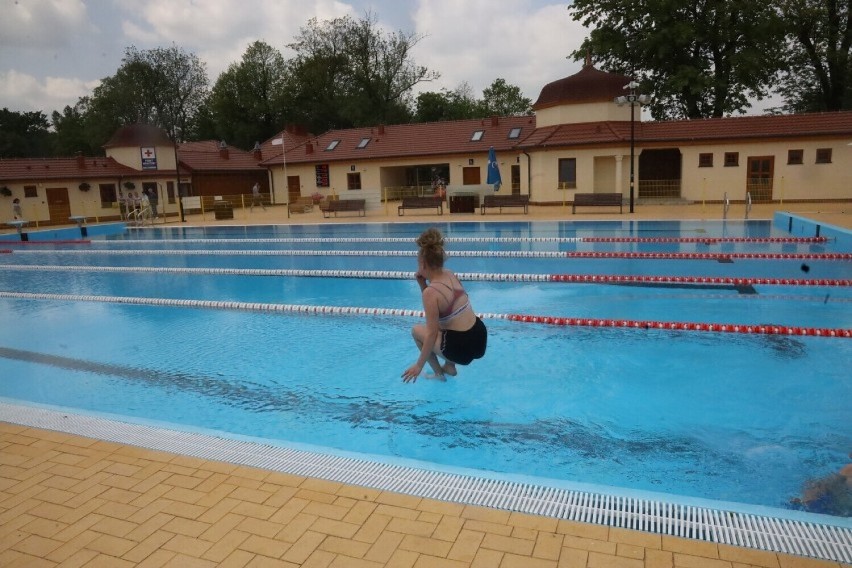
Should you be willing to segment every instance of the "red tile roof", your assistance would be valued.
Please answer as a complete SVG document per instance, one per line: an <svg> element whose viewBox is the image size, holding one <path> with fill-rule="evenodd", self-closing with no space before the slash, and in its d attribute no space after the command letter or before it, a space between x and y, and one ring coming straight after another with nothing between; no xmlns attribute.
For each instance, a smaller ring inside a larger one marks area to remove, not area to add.
<svg viewBox="0 0 852 568"><path fill-rule="evenodd" d="M208 172L246 170L265 170L266 168L259 165L261 159L252 152L248 152L232 147L221 147L219 142L211 140L181 144L178 149L178 158L181 165L195 172L201 171Z"/></svg>
<svg viewBox="0 0 852 568"><path fill-rule="evenodd" d="M425 123L379 126L330 131L321 135L312 137L299 146L287 150L286 157L287 163L307 163L415 157L426 157L434 155L463 154L486 154L492 145L498 151L508 151L535 129L535 116L521 116ZM512 128L520 128L520 137L515 139L507 138ZM281 164L281 156L265 161L264 165ZM476 131L483 131L480 140L471 140ZM326 150L333 141L340 141L333 150ZM365 140L369 140L365 147L357 147Z"/></svg>
<svg viewBox="0 0 852 568"><path fill-rule="evenodd" d="M852 111L839 112L768 116L749 116L741 117L635 123L635 136L637 140L665 143L706 143L729 140L733 141L750 140L772 140L781 138L834 137L852 137ZM630 141L630 121L605 121L601 122L558 125L540 128L520 143L518 147L522 149L541 147L621 144Z"/></svg>
<svg viewBox="0 0 852 568"><path fill-rule="evenodd" d="M285 129L261 144L262 157L264 166L282 163L282 148L284 148L288 156L296 148L305 144L305 143L314 136L306 132L303 128L290 126Z"/></svg>
<svg viewBox="0 0 852 568"><path fill-rule="evenodd" d="M147 174L118 163L113 158L93 157L78 158L40 158L0 159L0 182L61 179L96 179L138 176Z"/></svg>
<svg viewBox="0 0 852 568"><path fill-rule="evenodd" d="M127 125L119 129L107 143L102 146L105 148L118 147L149 146L147 147L173 145L165 130L153 125L137 123L138 124Z"/></svg>

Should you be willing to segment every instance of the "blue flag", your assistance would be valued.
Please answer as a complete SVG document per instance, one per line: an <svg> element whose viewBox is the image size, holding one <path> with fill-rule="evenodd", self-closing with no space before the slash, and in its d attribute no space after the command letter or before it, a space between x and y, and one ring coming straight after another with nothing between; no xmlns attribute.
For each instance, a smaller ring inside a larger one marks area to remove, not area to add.
<svg viewBox="0 0 852 568"><path fill-rule="evenodd" d="M494 186L494 192L499 191L502 181L501 176L496 158L496 154L492 145L489 150L488 160L487 183Z"/></svg>

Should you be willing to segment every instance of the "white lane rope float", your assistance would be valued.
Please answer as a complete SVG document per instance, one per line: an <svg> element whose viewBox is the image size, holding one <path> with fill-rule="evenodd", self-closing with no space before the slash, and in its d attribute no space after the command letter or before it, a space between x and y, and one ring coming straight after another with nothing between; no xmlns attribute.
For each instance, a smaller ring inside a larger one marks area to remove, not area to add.
<svg viewBox="0 0 852 568"><path fill-rule="evenodd" d="M633 275L507 273L484 273L460 272L455 274L462 280L470 281L505 282L544 282L590 284L681 284L746 286L751 285L852 287L852 279L805 279L783 278ZM142 273L210 275L264 276L277 277L346 278L400 280L412 280L416 274L412 271L388 271L321 269L265 269L186 267L146 267L31 265L0 264L0 270L63 272L124 273Z"/></svg>
<svg viewBox="0 0 852 568"><path fill-rule="evenodd" d="M445 237L445 242L450 243L598 243L606 242L627 243L698 243L702 244L735 243L779 243L790 244L825 243L829 240L825 237ZM225 244L280 243L284 244L327 243L404 243L415 244L415 237L264 237L251 238L197 238L175 239L129 239L96 241L88 240L85 244L151 244L152 242L174 244Z"/></svg>
<svg viewBox="0 0 852 568"><path fill-rule="evenodd" d="M678 252L616 252L574 251L467 251L449 251L446 256L465 258L479 257L498 258L583 258L606 259L669 259L725 260L738 259L787 260L852 260L852 253L700 253ZM183 250L161 249L124 250L120 249L78 250L27 250L3 251L7 254L20 255L79 255L190 256L365 256L388 257L413 257L419 253L414 250L245 250Z"/></svg>
<svg viewBox="0 0 852 568"><path fill-rule="evenodd" d="M10 292L0 292L0 298L11 299L110 303L114 304L244 311L252 312L342 316L357 315L424 318L423 310L390 308L286 304L228 301L134 297L130 296L112 296ZM738 324L716 323L678 322L671 321L560 317L519 314L479 313L479 318L487 320L499 320L548 325L653 330L690 331L769 335L784 335L852 338L852 328L821 328L765 324Z"/></svg>

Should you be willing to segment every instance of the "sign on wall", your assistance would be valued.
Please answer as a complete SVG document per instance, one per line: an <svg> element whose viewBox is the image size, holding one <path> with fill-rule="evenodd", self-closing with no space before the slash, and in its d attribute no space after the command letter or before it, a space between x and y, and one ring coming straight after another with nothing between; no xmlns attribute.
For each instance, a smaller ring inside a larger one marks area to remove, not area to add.
<svg viewBox="0 0 852 568"><path fill-rule="evenodd" d="M316 178L316 183L317 187L330 187L329 172L329 164L319 164L315 166Z"/></svg>
<svg viewBox="0 0 852 568"><path fill-rule="evenodd" d="M143 170L156 170L157 166L156 149L153 147L140 147L141 157L141 164Z"/></svg>

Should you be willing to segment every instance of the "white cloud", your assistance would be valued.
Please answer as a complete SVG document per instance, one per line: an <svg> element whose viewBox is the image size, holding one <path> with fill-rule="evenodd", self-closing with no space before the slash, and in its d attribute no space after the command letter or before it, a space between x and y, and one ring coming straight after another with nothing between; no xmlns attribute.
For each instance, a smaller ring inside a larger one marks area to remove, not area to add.
<svg viewBox="0 0 852 568"><path fill-rule="evenodd" d="M66 106L73 106L81 96L89 95L94 88L98 85L99 81L87 82L72 78L47 77L42 79L14 70L0 73L0 101L4 101L0 105L19 112L42 111L49 117L54 110L62 110Z"/></svg>
<svg viewBox="0 0 852 568"><path fill-rule="evenodd" d="M0 45L19 48L26 47L45 49L57 49L68 45L80 37L84 37L94 30L88 22L85 4L80 0L4 0L0 22Z"/></svg>
<svg viewBox="0 0 852 568"><path fill-rule="evenodd" d="M579 46L586 34L582 26L572 20L563 3L538 7L530 0L501 3L497 10L493 1L485 0L422 0L414 19L417 25L417 33L428 36L414 50L413 57L417 62L441 73L442 77L438 83L424 86L425 90L454 89L463 82L469 83L476 97L497 78L503 78L510 84L520 87L523 94L535 101L544 84L577 72L581 65L564 58Z"/></svg>

